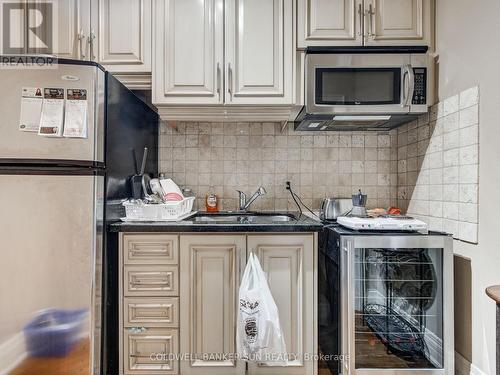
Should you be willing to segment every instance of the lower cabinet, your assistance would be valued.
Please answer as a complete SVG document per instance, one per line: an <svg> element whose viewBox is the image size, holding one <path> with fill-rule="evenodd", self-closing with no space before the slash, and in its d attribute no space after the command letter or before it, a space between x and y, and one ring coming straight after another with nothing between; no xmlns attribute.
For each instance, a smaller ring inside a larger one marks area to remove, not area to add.
<svg viewBox="0 0 500 375"><path fill-rule="evenodd" d="M119 266L120 289L119 294L120 301L119 312L120 336L119 340L120 350L120 375L153 375L157 374L174 375L179 374L179 295L178 234L157 234L121 234L120 239Z"/></svg>
<svg viewBox="0 0 500 375"><path fill-rule="evenodd" d="M180 293L181 297L180 348L181 353L189 353L194 357L188 360L181 361L180 368L182 375L218 375L245 374L245 363L227 355L236 353L236 325L238 302L238 291L240 278L246 261L246 235L197 235L187 236L180 235Z"/></svg>
<svg viewBox="0 0 500 375"><path fill-rule="evenodd" d="M316 251L314 233L301 234L215 234L171 235L151 234L149 240L147 234L127 235L122 236L120 277L122 287L120 291L120 316L122 368L121 374L239 375L311 375L315 373L316 362L306 357L315 354L316 326L315 273ZM267 276L270 289L278 307L289 358L287 366L272 366L256 363L246 363L235 358L239 285L250 252L256 254ZM167 246L177 245L171 250L179 264L155 264L140 258L131 260L126 256L139 239L144 243L154 243L155 247L162 248L162 240Z"/></svg>
<svg viewBox="0 0 500 375"><path fill-rule="evenodd" d="M124 374L178 374L178 361L175 357L178 353L178 331L175 329L161 329L140 327L142 328L129 328L124 330L123 351L125 356L124 367Z"/></svg>
<svg viewBox="0 0 500 375"><path fill-rule="evenodd" d="M306 356L314 353L315 343L315 300L314 296L315 286L314 263L315 259L313 235L248 235L248 252L254 252L257 256L264 271L267 275L270 289L279 311L280 321L284 336L288 355L288 364L284 366L268 366L252 363L248 364L248 373L262 375L309 375L314 374L315 362L305 359Z"/></svg>
<svg viewBox="0 0 500 375"><path fill-rule="evenodd" d="M179 298L166 298L149 298L146 300L142 298L125 298L123 301L123 323L125 327L132 327L148 325L152 325L156 327L178 327L179 323Z"/></svg>

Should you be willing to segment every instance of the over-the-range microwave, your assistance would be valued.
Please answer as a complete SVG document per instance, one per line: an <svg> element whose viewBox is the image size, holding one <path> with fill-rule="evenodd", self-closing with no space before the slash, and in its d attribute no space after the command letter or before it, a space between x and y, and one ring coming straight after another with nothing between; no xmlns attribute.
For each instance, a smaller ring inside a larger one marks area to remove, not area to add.
<svg viewBox="0 0 500 375"><path fill-rule="evenodd" d="M425 48L417 54L418 49L409 50L401 49L397 51L369 50L344 51L340 53L313 49L308 50L305 60L305 105L296 120L296 130L310 130L314 131L327 130L388 130L415 119L420 115L426 113L434 100L434 59Z"/></svg>

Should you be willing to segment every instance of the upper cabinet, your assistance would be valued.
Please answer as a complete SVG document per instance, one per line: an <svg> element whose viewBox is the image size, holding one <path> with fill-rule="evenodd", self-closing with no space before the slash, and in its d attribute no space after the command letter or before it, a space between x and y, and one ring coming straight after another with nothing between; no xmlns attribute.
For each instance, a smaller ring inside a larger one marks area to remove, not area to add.
<svg viewBox="0 0 500 375"><path fill-rule="evenodd" d="M135 89L151 89L152 31L152 0L54 0L54 3L32 3L40 12L29 12L28 15L41 15L46 14L48 4L56 4L52 8L58 10L52 14L56 14L57 20L51 48L47 51L47 46L38 39L29 40L29 53L51 53L61 58L95 61L101 64L130 88ZM44 23L51 27L52 23Z"/></svg>
<svg viewBox="0 0 500 375"><path fill-rule="evenodd" d="M109 71L122 73L133 72L137 73L142 72L151 72L151 58L152 30L151 21L152 15L151 0L99 0L98 40L97 57L97 61L106 67Z"/></svg>
<svg viewBox="0 0 500 375"><path fill-rule="evenodd" d="M224 67L223 32L223 0L160 0L155 2L155 26L154 67L153 101L157 103L204 104L216 104L223 103L223 92L222 71Z"/></svg>
<svg viewBox="0 0 500 375"><path fill-rule="evenodd" d="M354 45L362 43L363 36L362 29L363 5L361 0L298 0L299 7L298 28L298 47L314 46L337 45Z"/></svg>
<svg viewBox="0 0 500 375"><path fill-rule="evenodd" d="M57 17L58 21L57 42L54 46L54 54L61 58L88 60L89 48L88 40L91 28L90 23L90 0L59 0L57 3L58 8Z"/></svg>
<svg viewBox="0 0 500 375"><path fill-rule="evenodd" d="M154 52L153 73L153 102L157 104L195 104L200 105L211 104L242 105L265 104L293 104L294 37L294 9L293 0L155 0Z"/></svg>
<svg viewBox="0 0 500 375"><path fill-rule="evenodd" d="M27 25L30 27L37 26L37 33L29 32L27 27L20 31L20 38L27 40L27 44L16 53L25 54L52 54L61 58L86 60L90 59L90 49L89 44L91 40L91 0L55 0L51 2L30 2L25 6L29 9L24 9L25 15L21 12L17 13L23 17L27 17ZM24 24L23 20L19 20L20 24ZM55 17L55 22L50 21Z"/></svg>
<svg viewBox="0 0 500 375"><path fill-rule="evenodd" d="M226 70L225 75L226 89L225 102L232 104L292 104L293 98L293 90L292 86L293 74L294 45L293 38L293 0L231 0L226 3L226 33L225 37L226 57Z"/></svg>
<svg viewBox="0 0 500 375"><path fill-rule="evenodd" d="M299 5L298 28L298 48L304 48L310 46L377 45L393 46L402 45L423 45L432 46L433 37L434 7L434 0L298 0Z"/></svg>
<svg viewBox="0 0 500 375"><path fill-rule="evenodd" d="M431 45L432 25L431 21L433 12L431 8L433 4L431 0L365 0L365 17L366 39L365 44L370 45L407 45L411 44L426 45Z"/></svg>

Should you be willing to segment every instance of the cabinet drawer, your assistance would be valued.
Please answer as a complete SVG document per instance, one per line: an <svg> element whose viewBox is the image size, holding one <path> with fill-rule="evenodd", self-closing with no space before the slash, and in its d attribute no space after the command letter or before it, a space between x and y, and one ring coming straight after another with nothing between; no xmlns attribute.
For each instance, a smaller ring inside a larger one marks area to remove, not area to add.
<svg viewBox="0 0 500 375"><path fill-rule="evenodd" d="M171 297L158 299L146 298L124 298L124 325L127 327L146 326L153 327L165 327L174 328L178 327L179 321L179 299L175 297Z"/></svg>
<svg viewBox="0 0 500 375"><path fill-rule="evenodd" d="M151 234L143 235L133 234L135 235L124 235L123 238L124 264L178 264L178 236L174 235Z"/></svg>
<svg viewBox="0 0 500 375"><path fill-rule="evenodd" d="M174 329L144 329L137 334L137 330L131 328L124 330L124 345L123 368L125 374L178 374L178 361L172 356L178 353L178 331Z"/></svg>
<svg viewBox="0 0 500 375"><path fill-rule="evenodd" d="M124 266L124 296L174 296L178 295L178 267L165 265L159 266L151 266L153 265L141 266Z"/></svg>

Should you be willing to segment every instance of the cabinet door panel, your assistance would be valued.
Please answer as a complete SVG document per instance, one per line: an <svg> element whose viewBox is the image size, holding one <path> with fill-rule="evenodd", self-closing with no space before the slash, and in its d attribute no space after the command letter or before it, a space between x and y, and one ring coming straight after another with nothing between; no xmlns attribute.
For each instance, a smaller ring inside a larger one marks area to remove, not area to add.
<svg viewBox="0 0 500 375"><path fill-rule="evenodd" d="M66 58L88 60L89 58L88 38L90 31L90 0L56 0L49 3L40 1L31 1L32 8L29 13L30 21L30 25L41 25L37 30L37 34L32 32L28 32L29 53L53 54L61 58ZM52 45L48 46L45 42L49 35L52 35ZM52 21L44 22L46 17L51 17ZM47 51L47 47L52 47L52 50Z"/></svg>
<svg viewBox="0 0 500 375"><path fill-rule="evenodd" d="M151 4L151 0L101 0L99 3L99 51L98 60L101 64L106 65L107 69L114 72L151 72L151 46L152 40L151 36L152 32L151 19L152 15Z"/></svg>
<svg viewBox="0 0 500 375"><path fill-rule="evenodd" d="M165 266L163 265L154 267L149 265L145 266L132 266L124 266L124 296L173 296L178 295L178 266Z"/></svg>
<svg viewBox="0 0 500 375"><path fill-rule="evenodd" d="M226 103L238 104L292 104L293 96L293 66L294 62L293 45L293 18L294 8L292 0L231 0L226 3L226 87Z"/></svg>
<svg viewBox="0 0 500 375"><path fill-rule="evenodd" d="M431 19L432 15L431 8L431 0L369 0L365 3L367 35L366 44L415 44L426 45L431 44ZM370 16L370 5L372 12Z"/></svg>
<svg viewBox="0 0 500 375"><path fill-rule="evenodd" d="M244 266L245 258L245 236L213 236L180 236L180 270L181 276L180 293L183 297L181 301L181 316L180 337L181 352L191 353L196 357L189 361L181 361L181 371L183 375L197 374L201 375L210 374L243 374L245 370L244 363L230 358L221 358L211 359L202 358L203 354L219 355L235 352L235 329L237 313L237 301L240 273L240 268Z"/></svg>
<svg viewBox="0 0 500 375"><path fill-rule="evenodd" d="M147 375L156 374L173 375L179 373L178 368L178 362L169 355L178 353L178 334L177 330L160 329L148 329L144 332L140 333L133 333L133 329L126 329L124 332L124 374L143 374Z"/></svg>
<svg viewBox="0 0 500 375"><path fill-rule="evenodd" d="M213 104L222 103L223 27L223 0L156 0L155 17L156 17L155 36L154 78L153 84L154 102L158 103L189 104Z"/></svg>
<svg viewBox="0 0 500 375"><path fill-rule="evenodd" d="M141 234L127 234L123 236L123 248L124 252L123 257L125 264L178 264L178 235L150 234L145 235Z"/></svg>
<svg viewBox="0 0 500 375"><path fill-rule="evenodd" d="M298 35L298 43L299 47L304 48L308 46L321 45L361 44L362 40L362 24L359 12L362 8L362 0L299 0Z"/></svg>
<svg viewBox="0 0 500 375"><path fill-rule="evenodd" d="M314 319L315 315L313 289L314 291L314 248L312 235L299 236L289 235L253 235L248 237L248 248L257 255L264 271L267 275L270 289L279 311L280 321L289 355L289 364L284 367L261 366L257 364L249 364L249 373L267 375L292 374L303 375L313 373L314 362L310 361L304 361L302 355L306 353L314 353ZM297 354L296 358L292 354Z"/></svg>
<svg viewBox="0 0 500 375"><path fill-rule="evenodd" d="M176 297L164 298L159 299L151 298L125 298L123 306L124 326L129 327L144 326L144 325L152 327L178 327L179 317L178 308L179 310L179 299Z"/></svg>

